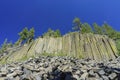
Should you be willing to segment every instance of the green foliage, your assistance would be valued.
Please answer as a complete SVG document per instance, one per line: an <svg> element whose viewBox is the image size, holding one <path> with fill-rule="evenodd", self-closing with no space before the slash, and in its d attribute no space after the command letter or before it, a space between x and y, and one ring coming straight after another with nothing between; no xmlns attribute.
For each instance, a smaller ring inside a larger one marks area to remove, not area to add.
<svg viewBox="0 0 120 80"><path fill-rule="evenodd" d="M120 55L120 32L117 31L112 28L111 26L106 23L105 23L101 26L100 26L96 23L93 24L93 28L92 30L91 26L87 23L82 24L79 18L75 17L77 18L74 18L73 23L73 29L75 30L79 30L82 34L87 33L93 33L102 35L106 35L110 38L115 40L117 48L119 52Z"/></svg>
<svg viewBox="0 0 120 80"><path fill-rule="evenodd" d="M43 37L48 37L53 35L54 32L50 27L47 32L43 34Z"/></svg>
<svg viewBox="0 0 120 80"><path fill-rule="evenodd" d="M3 42L2 46L0 50L0 53L2 53L7 50L7 39L5 39L4 44Z"/></svg>
<svg viewBox="0 0 120 80"><path fill-rule="evenodd" d="M119 39L120 39L120 32L116 32L116 38Z"/></svg>
<svg viewBox="0 0 120 80"><path fill-rule="evenodd" d="M104 23L102 27L103 27L103 31L106 36L107 34L110 38L115 39L117 38L118 32L114 30L111 26L106 23Z"/></svg>
<svg viewBox="0 0 120 80"><path fill-rule="evenodd" d="M14 44L14 46L19 46L21 44L21 40L19 38Z"/></svg>
<svg viewBox="0 0 120 80"><path fill-rule="evenodd" d="M93 32L91 26L87 23L85 23L81 25L81 33L92 33Z"/></svg>
<svg viewBox="0 0 120 80"><path fill-rule="evenodd" d="M8 40L6 38L2 45L0 49L0 53L4 53L7 49L13 46L12 42L8 42Z"/></svg>
<svg viewBox="0 0 120 80"><path fill-rule="evenodd" d="M34 35L35 31L34 28L31 28L29 31L27 27L25 27L19 34L20 38L16 43L16 45L20 44L22 42L29 43L34 39Z"/></svg>
<svg viewBox="0 0 120 80"><path fill-rule="evenodd" d="M61 37L61 34L59 30L55 30L57 31L54 31L54 37Z"/></svg>
<svg viewBox="0 0 120 80"><path fill-rule="evenodd" d="M82 25L80 20L77 16L75 19L74 17L73 24L73 30L81 30L81 25Z"/></svg>
<svg viewBox="0 0 120 80"><path fill-rule="evenodd" d="M27 40L29 33L28 28L26 26L19 34L20 38L22 41Z"/></svg>
<svg viewBox="0 0 120 80"><path fill-rule="evenodd" d="M33 29L32 27L28 33L28 39L27 43L33 42L31 41L33 40L35 35L34 34L35 32L34 27Z"/></svg>
<svg viewBox="0 0 120 80"><path fill-rule="evenodd" d="M12 41L11 43L10 41L8 44L7 42L7 47L12 47L13 45Z"/></svg>
<svg viewBox="0 0 120 80"><path fill-rule="evenodd" d="M73 30L78 30L82 33L92 33L93 32L91 26L87 23L82 24L79 18L75 17L77 18L74 18L73 23Z"/></svg>
<svg viewBox="0 0 120 80"><path fill-rule="evenodd" d="M94 33L97 34L101 34L102 35L103 34L103 30L102 27L101 27L96 23L93 24L94 29Z"/></svg>
<svg viewBox="0 0 120 80"><path fill-rule="evenodd" d="M56 37L54 38L58 37L61 37L61 34L59 30L57 30L55 31L49 28L47 32L43 34L43 37Z"/></svg>

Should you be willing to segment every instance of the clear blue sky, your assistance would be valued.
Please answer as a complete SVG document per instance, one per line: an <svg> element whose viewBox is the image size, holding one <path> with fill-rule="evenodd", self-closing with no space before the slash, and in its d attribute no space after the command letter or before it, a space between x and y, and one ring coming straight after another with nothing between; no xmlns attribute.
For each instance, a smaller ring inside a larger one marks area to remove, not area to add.
<svg viewBox="0 0 120 80"><path fill-rule="evenodd" d="M26 27L30 28L34 26L36 31L35 35L38 36L42 34L44 32L50 27L53 29L60 29L60 30L62 33L63 34L71 30L72 26L72 19L73 21L74 17L78 17L80 18L82 22L87 22L90 24L97 22L100 26L105 21L111 25L115 29L120 31L120 0L0 0L0 44L3 42L5 38L8 38L9 41L16 41L18 37L18 32L19 32L25 27Z"/></svg>

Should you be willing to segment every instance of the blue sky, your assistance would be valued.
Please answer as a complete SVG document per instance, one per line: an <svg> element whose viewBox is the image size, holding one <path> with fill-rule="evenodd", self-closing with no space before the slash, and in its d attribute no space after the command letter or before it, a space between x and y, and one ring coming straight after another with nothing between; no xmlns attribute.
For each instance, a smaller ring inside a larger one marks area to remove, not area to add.
<svg viewBox="0 0 120 80"><path fill-rule="evenodd" d="M95 22L99 24L100 26L105 21L111 25L115 29L119 31L120 31L120 0L0 0L0 44L5 40L3 39L8 38L9 41L16 41L18 38L18 32L19 32L25 27L31 28L33 25L36 31L35 35L38 36L45 32L49 27L53 29L60 29L63 35L72 29L72 19L73 21L74 17L78 17L80 18L82 22L87 22L90 24L94 23Z"/></svg>

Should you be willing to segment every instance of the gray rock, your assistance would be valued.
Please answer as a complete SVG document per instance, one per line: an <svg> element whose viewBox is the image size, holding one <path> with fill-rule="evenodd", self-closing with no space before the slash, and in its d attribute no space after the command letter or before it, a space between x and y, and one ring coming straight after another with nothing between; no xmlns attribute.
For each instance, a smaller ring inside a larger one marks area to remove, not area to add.
<svg viewBox="0 0 120 80"><path fill-rule="evenodd" d="M87 76L88 78L88 73L86 72L82 74L80 78L80 80L86 80Z"/></svg>
<svg viewBox="0 0 120 80"><path fill-rule="evenodd" d="M7 73L8 72L1 72L0 75L0 77L6 77Z"/></svg>
<svg viewBox="0 0 120 80"><path fill-rule="evenodd" d="M33 63L32 65L28 65L24 64L24 68L31 70L34 70Z"/></svg>
<svg viewBox="0 0 120 80"><path fill-rule="evenodd" d="M96 78L98 79L94 79L97 80L104 80L101 78Z"/></svg>
<svg viewBox="0 0 120 80"><path fill-rule="evenodd" d="M18 76L13 80L20 80L20 77Z"/></svg>
<svg viewBox="0 0 120 80"><path fill-rule="evenodd" d="M87 76L91 77L95 77L96 76L93 70L91 70L87 73L90 75Z"/></svg>
<svg viewBox="0 0 120 80"><path fill-rule="evenodd" d="M96 72L95 74L97 79L101 78L100 77Z"/></svg>
<svg viewBox="0 0 120 80"><path fill-rule="evenodd" d="M81 78L77 75L73 75L74 78L78 80L79 79Z"/></svg>
<svg viewBox="0 0 120 80"><path fill-rule="evenodd" d="M8 74L7 77L13 77L17 76L17 73L15 72Z"/></svg>
<svg viewBox="0 0 120 80"><path fill-rule="evenodd" d="M100 75L104 75L105 73L105 71L103 70L101 70L97 73Z"/></svg>
<svg viewBox="0 0 120 80"><path fill-rule="evenodd" d="M2 72L8 72L6 67L8 66L3 66L5 67L1 67L0 70Z"/></svg>
<svg viewBox="0 0 120 80"><path fill-rule="evenodd" d="M5 80L5 78L0 77L0 80Z"/></svg>
<svg viewBox="0 0 120 80"><path fill-rule="evenodd" d="M42 78L40 76L36 75L35 78L35 80L42 80Z"/></svg>
<svg viewBox="0 0 120 80"><path fill-rule="evenodd" d="M108 62L108 65L106 65L105 64L101 62L102 63L97 63L93 60L89 60L89 61L85 59L86 60L82 59L81 60L69 57L40 57L36 59L38 60L32 59L31 60L24 62L18 63L18 62L10 64L8 64L4 66L0 66L0 80L6 78L6 80L27 80L25 79L34 80L77 80L107 80L112 79L110 80L119 79L117 74L119 73L119 69L114 67L116 66L114 65L118 65L120 63L116 63L116 59L115 62L116 64ZM112 69L110 66L111 64L113 67ZM107 62L105 63L107 64ZM90 64L91 62L91 66ZM51 62L52 61L54 62ZM86 63L83 63L84 62Z"/></svg>
<svg viewBox="0 0 120 80"><path fill-rule="evenodd" d="M102 76L103 80L109 80L108 76L104 76L106 75Z"/></svg>
<svg viewBox="0 0 120 80"><path fill-rule="evenodd" d="M14 72L18 75L22 75L23 73L23 71L19 70L15 70Z"/></svg>
<svg viewBox="0 0 120 80"><path fill-rule="evenodd" d="M29 70L25 68L23 70L24 74L25 74L29 75L33 73Z"/></svg>
<svg viewBox="0 0 120 80"><path fill-rule="evenodd" d="M111 73L108 77L112 80L116 78L117 76L117 74L115 73Z"/></svg>

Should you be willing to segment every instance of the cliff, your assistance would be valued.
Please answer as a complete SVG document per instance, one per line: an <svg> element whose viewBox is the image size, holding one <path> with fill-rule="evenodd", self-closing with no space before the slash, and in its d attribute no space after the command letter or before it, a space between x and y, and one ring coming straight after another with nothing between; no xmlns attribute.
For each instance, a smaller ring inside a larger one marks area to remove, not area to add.
<svg viewBox="0 0 120 80"><path fill-rule="evenodd" d="M17 51L12 51L7 55L1 58L0 62L5 62L10 63L8 62L18 61L27 57L27 58L32 57L38 56L43 53L56 54L64 54L64 55L76 57L81 58L88 58L93 59L97 61L107 61L111 59L115 59L117 56L117 49L115 44L113 40L104 35L90 34L81 34L78 32L75 32L64 35L63 37L55 38L50 37L46 38L38 38L33 42L29 45L25 45L22 47L16 50Z"/></svg>

